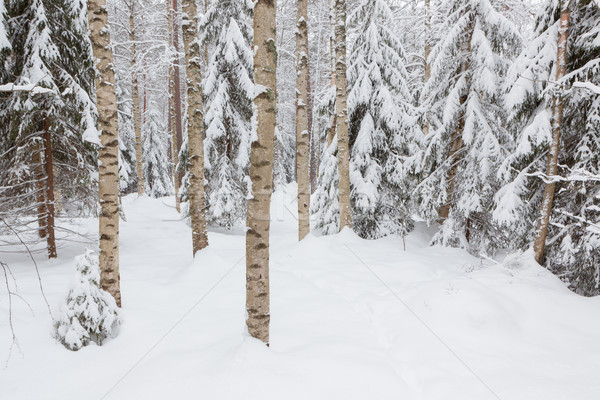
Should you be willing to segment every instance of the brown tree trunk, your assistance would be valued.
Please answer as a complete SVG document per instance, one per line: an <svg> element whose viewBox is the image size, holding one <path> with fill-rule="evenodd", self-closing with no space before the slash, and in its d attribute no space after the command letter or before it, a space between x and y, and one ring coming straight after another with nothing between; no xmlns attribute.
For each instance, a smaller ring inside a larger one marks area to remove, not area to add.
<svg viewBox="0 0 600 400"><path fill-rule="evenodd" d="M438 213L441 222L448 218L450 210L453 204L453 199L455 186L455 182L458 171L458 165L460 160L463 147L463 133L465 122L464 106L468 98L468 93L470 89L470 83L467 75L465 78L465 91L461 95L459 99L461 112L459 114L459 118L457 127L453 133L450 144L450 150L448 158L450 165L447 175L447 188L446 186L447 199L446 203L440 207ZM470 38L464 42L463 49L461 71L462 74L467 74L470 67L470 63L469 59L471 51Z"/></svg>
<svg viewBox="0 0 600 400"><path fill-rule="evenodd" d="M173 84L174 92L173 96L175 123L175 144L177 159L181 149L183 138L183 123L184 119L183 115L182 104L181 76L180 71L179 38L179 29L178 4L177 0L172 0L171 26L172 32L172 42L176 56L173 65ZM183 172L182 169L175 171L175 188L178 189L180 187L183 176ZM179 199L175 200L178 204Z"/></svg>
<svg viewBox="0 0 600 400"><path fill-rule="evenodd" d="M52 147L49 119L44 119L44 158L46 181L45 190L46 188L46 208L47 212L45 229L46 233L48 257L51 258L56 258L57 254L55 236L55 220L54 175Z"/></svg>
<svg viewBox="0 0 600 400"><path fill-rule="evenodd" d="M349 172L349 145L348 122L347 96L346 67L346 0L335 0L335 16L336 22L335 26L336 56L336 127L338 143L339 194L340 220L340 231L345 227L351 227L350 189Z"/></svg>
<svg viewBox="0 0 600 400"><path fill-rule="evenodd" d="M172 136L172 140L171 153L173 165L173 175L175 198L175 204L177 212L180 212L180 200L179 195L180 183L179 174L177 169L179 162L179 150L180 144L178 144L175 123L175 93L174 86L175 84L173 63L169 62L169 103L168 126ZM168 27L169 39L168 37L169 50L173 50L173 26L174 16L171 2L167 1L166 3L167 9Z"/></svg>
<svg viewBox="0 0 600 400"><path fill-rule="evenodd" d="M205 210L204 179L203 115L203 106L201 84L200 48L197 41L198 25L197 9L195 0L182 0L183 14L188 18L184 23L183 35L187 66L188 110L188 140L190 164L190 169L189 173L190 179L189 198L190 206L189 210L191 219L193 251L194 255L198 251L208 246L208 241Z"/></svg>
<svg viewBox="0 0 600 400"><path fill-rule="evenodd" d="M335 13L334 0L330 0L330 10L329 14L330 24L330 52L331 74L331 82L330 87L335 87L336 83L336 74L335 51L335 34L334 30L335 24ZM330 122L330 127L328 131L327 142L327 148L331 145L336 133L336 115L335 110L331 117Z"/></svg>
<svg viewBox="0 0 600 400"><path fill-rule="evenodd" d="M119 235L119 189L117 108L116 104L115 83L113 56L110 47L110 40L106 0L88 0L88 19L94 58L96 59L96 101L98 113L98 129L101 133L100 137L101 145L99 152L99 197L101 209L99 217L100 251L99 263L101 272L100 286L115 298L117 305L121 306L118 239Z"/></svg>
<svg viewBox="0 0 600 400"><path fill-rule="evenodd" d="M270 219L270 201L273 188L273 161L274 135L276 123L276 71L277 61L276 38L276 0L259 0L255 3L254 14L254 74L255 84L262 89L254 101L257 112L257 140L252 143L251 148L250 176L252 183L252 195L248 203L246 245L246 294L247 326L250 335L268 344L269 340L270 311L269 296L269 241Z"/></svg>
<svg viewBox="0 0 600 400"><path fill-rule="evenodd" d="M310 53L308 32L306 29L305 39L307 74L307 97L306 101L307 109L308 133L308 148L310 179L310 193L312 194L316 188L316 181L318 174L318 165L316 162L316 148L313 135L314 135L313 126L313 110L314 102L311 84L310 57ZM306 11L305 19L307 20L308 14Z"/></svg>
<svg viewBox="0 0 600 400"><path fill-rule="evenodd" d="M424 59L425 65L424 78L424 82L426 85L431 76L431 66L428 60L431 52L431 13L430 0L425 0L426 20L426 33L425 40ZM430 123L426 111L425 116L425 120L422 128L424 135L428 135L430 130Z"/></svg>
<svg viewBox="0 0 600 400"><path fill-rule="evenodd" d="M296 161L298 192L298 214L299 240L302 240L310 231L310 221L309 217L310 201L309 160L309 142L310 138L309 131L308 96L309 84L309 74L307 36L307 18L308 0L297 0L297 29L296 34L297 54L296 109Z"/></svg>
<svg viewBox="0 0 600 400"><path fill-rule="evenodd" d="M143 170L143 162L141 136L141 125L140 120L141 114L139 96L139 88L136 53L135 34L134 9L134 5L136 0L132 0L129 19L129 37L131 44L131 53L132 61L131 65L132 91L133 107L132 111L135 136L136 165L137 185L137 192L139 196L143 195L145 186Z"/></svg>
<svg viewBox="0 0 600 400"><path fill-rule="evenodd" d="M546 183L543 196L542 206L534 243L534 250L535 258L538 263L542 264L544 256L545 246L556 187L556 182ZM553 136L548 156L547 177L552 180L557 174L558 168L558 159L560 144L561 129L563 118L563 105L561 96L555 95L553 99L552 111L553 115ZM568 34L570 19L569 1L563 1L560 20L558 43L557 49L556 74L555 81L558 82L566 73Z"/></svg>

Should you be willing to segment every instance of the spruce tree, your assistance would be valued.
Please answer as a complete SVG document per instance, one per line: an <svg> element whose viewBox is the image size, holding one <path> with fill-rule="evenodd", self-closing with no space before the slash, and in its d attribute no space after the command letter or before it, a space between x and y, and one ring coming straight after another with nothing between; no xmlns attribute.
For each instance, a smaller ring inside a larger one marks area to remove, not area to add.
<svg viewBox="0 0 600 400"><path fill-rule="evenodd" d="M356 38L353 44L348 69L349 88L348 99L350 126L350 173L353 228L361 237L376 238L395 233L406 233L411 223L407 207L411 189L415 184L411 181L414 161L413 157L418 151L422 133L418 123L417 111L413 107L413 96L408 85L409 75L405 67L407 63L401 43L393 29L393 15L385 0L369 0L360 3L350 19L351 26L357 27Z"/></svg>
<svg viewBox="0 0 600 400"><path fill-rule="evenodd" d="M519 57L509 72L507 84L507 106L511 131L515 139L515 145L499 172L503 185L495 199L494 218L511 233L508 245L524 249L531 244L535 235L545 183L557 183L546 243L545 265L568 283L573 290L583 295L596 295L600 293L600 232L597 227L600 220L599 203L600 186L598 179L600 172L600 95L589 88L600 84L600 9L591 1L570 1L570 28L568 33L566 75L557 83L555 79L559 34L559 23L562 1L552 0L546 2L536 20L535 38ZM558 175L547 176L547 155L552 139L552 131L556 124L552 117L552 104L555 98L561 98L563 110L558 157Z"/></svg>
<svg viewBox="0 0 600 400"><path fill-rule="evenodd" d="M203 82L203 88L206 101L206 110L205 123L206 127L205 154L206 175L208 183L206 191L209 202L208 215L208 222L230 228L235 224L243 221L245 217L249 167L250 145L253 139L252 128L252 101L254 93L254 86L252 81L253 53L251 47L252 34L251 19L251 11L246 2L242 0L230 0L226 1L212 1L200 24L201 42L210 49L210 57ZM222 183L226 176L229 181L226 186L231 190L225 190Z"/></svg>
<svg viewBox="0 0 600 400"><path fill-rule="evenodd" d="M432 115L430 132L426 137L420 171L426 178L419 184L414 197L416 208L421 217L431 223L440 218L443 225L433 241L445 245L464 247L477 254L494 251L498 233L491 216L493 197L498 187L497 171L507 154L511 139L503 124L501 84L507 68L520 49L521 38L516 28L499 10L503 10L501 1L489 0L451 0L441 4L440 15L446 16L439 32L441 39L431 52L431 77L423 89L431 94L429 98Z"/></svg>

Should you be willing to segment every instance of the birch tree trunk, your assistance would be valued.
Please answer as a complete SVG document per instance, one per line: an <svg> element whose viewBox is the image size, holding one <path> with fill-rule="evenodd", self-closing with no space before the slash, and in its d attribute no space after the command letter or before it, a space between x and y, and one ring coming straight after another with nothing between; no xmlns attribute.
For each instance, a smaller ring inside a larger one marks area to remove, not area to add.
<svg viewBox="0 0 600 400"><path fill-rule="evenodd" d="M534 243L534 252L536 261L541 264L543 262L546 240L556 187L556 182L546 183L543 196L542 206ZM557 175L558 167L558 159L560 144L561 129L563 118L563 105L561 96L555 95L553 99L552 111L553 115L553 129L552 142L550 147L548 156L547 175L550 179ZM556 74L555 81L558 82L566 73L568 35L570 19L569 1L563 1L559 25L556 68Z"/></svg>
<svg viewBox="0 0 600 400"><path fill-rule="evenodd" d="M199 44L197 39L198 25L197 8L195 0L182 0L183 14L187 20L182 22L184 45L186 57L186 63L188 103L188 140L190 164L190 184L189 195L193 250L194 254L208 246L208 240L206 224L204 187L204 156L203 133L203 108L201 84L201 57Z"/></svg>
<svg viewBox="0 0 600 400"><path fill-rule="evenodd" d="M309 149L308 104L309 64L308 66L307 18L308 0L297 0L297 24L296 39L297 71L296 94L296 160L298 191L298 214L299 240L302 240L310 231L310 222L309 218L310 200L309 159Z"/></svg>
<svg viewBox="0 0 600 400"><path fill-rule="evenodd" d="M276 70L277 62L276 39L276 0L257 0L254 10L254 78L258 93L254 101L254 105L257 112L257 140L253 142L251 147L250 176L252 183L252 196L248 203L246 245L246 293L247 327L250 335L268 344L269 340L270 309L269 298L269 241L270 219L270 201L273 188L273 159L274 137L276 122Z"/></svg>
<svg viewBox="0 0 600 400"><path fill-rule="evenodd" d="M131 52L132 62L131 66L132 90L133 109L132 109L135 138L136 166L137 184L137 192L140 197L144 194L145 184L143 170L142 139L141 141L141 125L140 121L141 115L139 95L139 86L137 68L135 33L134 8L135 0L131 0L131 6L129 20L129 37L131 44Z"/></svg>
<svg viewBox="0 0 600 400"><path fill-rule="evenodd" d="M48 258L57 258L57 253L55 237L55 208L54 185L54 168L52 150L52 146L50 128L50 124L47 118L44 121L44 160L46 180L46 186L45 184L46 193L45 197L46 203L46 210L47 214L46 219L46 234Z"/></svg>
<svg viewBox="0 0 600 400"><path fill-rule="evenodd" d="M350 189L349 172L349 145L348 122L347 95L346 68L346 0L335 0L335 37L336 45L335 49L336 61L336 127L338 143L339 195L340 219L340 231L345 227L351 227Z"/></svg>
<svg viewBox="0 0 600 400"><path fill-rule="evenodd" d="M108 19L106 0L88 0L88 17L93 53L96 63L96 101L98 113L98 129L100 133L101 147L99 151L99 197L101 209L99 218L100 252L99 262L101 272L100 283L101 287L115 298L117 305L121 307L121 300L119 266L119 249L118 245L119 229L119 192L117 108L116 104L115 83L113 56L110 47L110 39L109 30L107 25Z"/></svg>

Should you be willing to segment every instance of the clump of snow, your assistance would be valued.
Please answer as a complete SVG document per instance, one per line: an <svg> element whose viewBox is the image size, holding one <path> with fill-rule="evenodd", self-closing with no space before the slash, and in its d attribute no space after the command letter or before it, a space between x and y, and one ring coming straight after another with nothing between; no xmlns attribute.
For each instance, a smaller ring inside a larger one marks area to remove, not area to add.
<svg viewBox="0 0 600 400"><path fill-rule="evenodd" d="M101 345L105 339L112 337L119 324L118 308L114 299L110 294L100 288L100 271L97 257L92 250L87 249L85 254L76 258L77 266L77 276L70 289L65 303L61 310L61 314L55 325L55 336L68 349L76 351L92 342Z"/></svg>

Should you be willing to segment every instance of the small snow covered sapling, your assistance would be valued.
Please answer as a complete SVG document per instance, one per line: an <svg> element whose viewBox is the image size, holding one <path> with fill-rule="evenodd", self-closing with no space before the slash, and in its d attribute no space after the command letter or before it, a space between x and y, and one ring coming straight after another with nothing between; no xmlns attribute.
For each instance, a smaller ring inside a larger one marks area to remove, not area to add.
<svg viewBox="0 0 600 400"><path fill-rule="evenodd" d="M100 288L100 272L98 258L92 250L87 249L85 254L76 258L77 266L77 276L70 289L65 304L62 308L60 317L55 324L55 334L57 339L66 347L71 350L76 351L87 345L92 341L100 346L105 339L113 336L119 323L118 307L113 297L107 292Z"/></svg>

